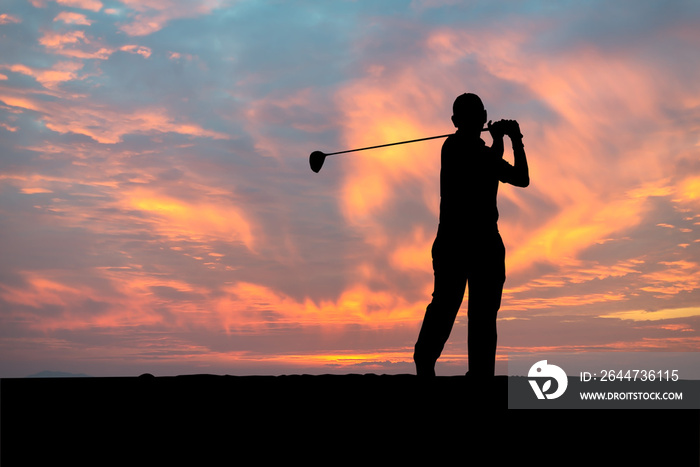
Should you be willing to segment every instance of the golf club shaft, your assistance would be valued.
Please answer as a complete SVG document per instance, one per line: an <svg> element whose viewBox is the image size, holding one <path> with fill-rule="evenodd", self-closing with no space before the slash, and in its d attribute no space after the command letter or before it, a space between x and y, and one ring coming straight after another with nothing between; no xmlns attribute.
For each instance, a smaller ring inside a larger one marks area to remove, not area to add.
<svg viewBox="0 0 700 467"><path fill-rule="evenodd" d="M332 153L324 154L327 156L346 153L366 150L397 145L417 142L448 137L454 133L436 136L417 139L385 144L355 149L346 150ZM488 129L482 129L482 131L488 131Z"/></svg>

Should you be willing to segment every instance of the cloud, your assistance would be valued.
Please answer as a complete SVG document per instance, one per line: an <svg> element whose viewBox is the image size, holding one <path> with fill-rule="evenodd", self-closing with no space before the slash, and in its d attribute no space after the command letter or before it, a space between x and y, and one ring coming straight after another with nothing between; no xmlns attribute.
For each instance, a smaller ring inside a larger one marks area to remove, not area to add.
<svg viewBox="0 0 700 467"><path fill-rule="evenodd" d="M21 23L21 19L13 15L5 13L1 13L3 14L0 14L0 25L9 24L13 24Z"/></svg>
<svg viewBox="0 0 700 467"><path fill-rule="evenodd" d="M205 200L200 201L179 199L144 189L137 189L124 194L122 210L137 210L147 214L154 225L155 230L165 237L175 240L182 239L205 239L209 237L217 238L228 241L240 241L251 250L255 248L254 228L241 210L234 205L226 205L222 202L215 203Z"/></svg>
<svg viewBox="0 0 700 467"><path fill-rule="evenodd" d="M674 295L680 292L689 292L694 290L700 288L700 265L695 262L683 260L677 261L664 261L659 263L663 269L648 273L644 277L647 285L641 287L641 290L664 295L669 294Z"/></svg>
<svg viewBox="0 0 700 467"><path fill-rule="evenodd" d="M0 95L0 100L7 105L40 113L47 128L59 133L73 133L88 136L98 142L105 144L119 143L126 134L173 133L196 137L205 137L217 139L229 139L228 135L218 132L205 129L194 123L179 121L169 115L167 110L162 108L148 108L138 109L131 112L122 112L118 110L97 107L83 106L79 103L67 107L59 102L50 102L42 101L32 97L17 97L5 95Z"/></svg>
<svg viewBox="0 0 700 467"><path fill-rule="evenodd" d="M130 36L145 36L158 31L165 27L167 23L175 19L190 18L211 14L215 10L231 3L223 0L209 0L197 2L192 2L184 0L149 0L145 1L133 0L121 0L122 4L132 11L129 15L132 19L129 23L122 25L120 29Z"/></svg>
<svg viewBox="0 0 700 467"><path fill-rule="evenodd" d="M65 56L83 59L98 59L105 60L114 52L113 48L100 45L99 41L95 42L87 36L84 31L75 30L66 32L54 31L46 31L39 40L39 43L54 53Z"/></svg>
<svg viewBox="0 0 700 467"><path fill-rule="evenodd" d="M120 50L127 52L136 54L141 55L145 58L149 58L152 52L150 48L142 46L134 45L125 45L120 48Z"/></svg>
<svg viewBox="0 0 700 467"><path fill-rule="evenodd" d="M59 5L76 8L84 9L89 10L95 12L100 11L103 5L99 0L55 0Z"/></svg>
<svg viewBox="0 0 700 467"><path fill-rule="evenodd" d="M83 14L72 12L64 12L60 12L54 19L53 22L61 21L67 24L72 24L90 26L92 23L92 21L87 19L87 17Z"/></svg>
<svg viewBox="0 0 700 467"><path fill-rule="evenodd" d="M697 307L687 307L689 308L666 309L654 311L638 310L634 310L612 313L600 316L603 318L614 318L623 320L642 321L657 321L681 318L696 317L700 316L700 309ZM667 328L671 330L692 331L687 325L680 324L676 325L668 325Z"/></svg>
<svg viewBox="0 0 700 467"><path fill-rule="evenodd" d="M3 68L15 73L19 73L24 75L31 76L44 87L48 89L55 90L63 83L81 78L78 73L83 67L83 63L68 61L56 62L50 69L32 68L22 64L0 65Z"/></svg>

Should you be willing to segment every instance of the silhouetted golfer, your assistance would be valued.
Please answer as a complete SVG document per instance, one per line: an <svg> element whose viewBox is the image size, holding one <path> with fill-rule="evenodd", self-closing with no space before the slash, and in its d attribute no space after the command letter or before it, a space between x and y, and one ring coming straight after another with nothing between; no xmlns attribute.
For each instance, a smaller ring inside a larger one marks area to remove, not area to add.
<svg viewBox="0 0 700 467"><path fill-rule="evenodd" d="M515 120L503 120L487 125L495 143L489 148L479 136L487 118L487 113L480 98L474 94L462 94L454 101L452 121L458 130L446 139L442 147L440 181L440 213L438 230L432 249L434 276L434 289L432 301L427 307L423 323L415 346L414 359L418 376L435 376L435 365L450 334L468 284L468 339L469 377L494 377L497 339L496 319L505 280L505 248L498 230L497 194L499 181L522 187L529 186L529 173L519 126ZM514 155L514 166L503 159L503 135L511 139Z"/></svg>

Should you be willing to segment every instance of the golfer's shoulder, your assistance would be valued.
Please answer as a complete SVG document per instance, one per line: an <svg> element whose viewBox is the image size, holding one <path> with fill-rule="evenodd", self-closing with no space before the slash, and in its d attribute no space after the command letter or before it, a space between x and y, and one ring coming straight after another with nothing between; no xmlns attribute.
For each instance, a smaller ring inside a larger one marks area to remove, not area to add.
<svg viewBox="0 0 700 467"><path fill-rule="evenodd" d="M443 148L453 146L457 143L459 139L459 135L455 134L451 134L444 140L443 144Z"/></svg>
<svg viewBox="0 0 700 467"><path fill-rule="evenodd" d="M447 152L451 152L462 151L465 149L465 139L458 134L450 134L445 140L442 146L443 153Z"/></svg>

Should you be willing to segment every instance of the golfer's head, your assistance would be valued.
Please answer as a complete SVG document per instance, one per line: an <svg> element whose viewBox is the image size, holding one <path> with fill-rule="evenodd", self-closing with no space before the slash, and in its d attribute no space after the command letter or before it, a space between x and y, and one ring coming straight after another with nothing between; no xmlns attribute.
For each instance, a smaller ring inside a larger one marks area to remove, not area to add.
<svg viewBox="0 0 700 467"><path fill-rule="evenodd" d="M452 121L457 128L463 129L469 131L480 131L487 120L487 113L481 100L477 95L470 93L466 93L457 97L453 105L453 112Z"/></svg>

